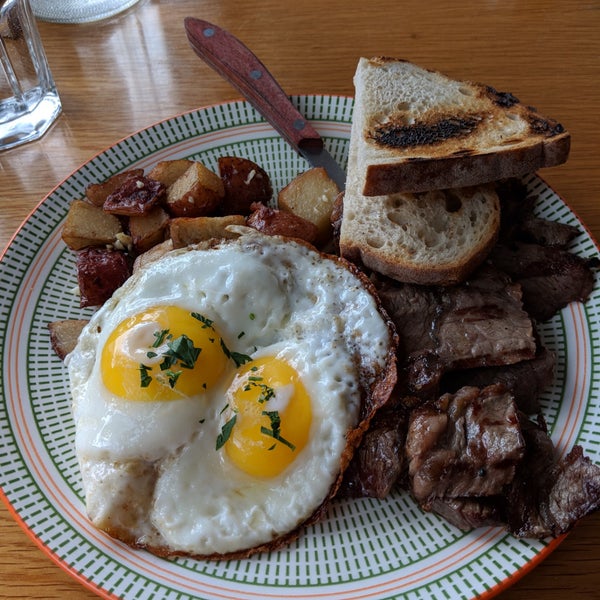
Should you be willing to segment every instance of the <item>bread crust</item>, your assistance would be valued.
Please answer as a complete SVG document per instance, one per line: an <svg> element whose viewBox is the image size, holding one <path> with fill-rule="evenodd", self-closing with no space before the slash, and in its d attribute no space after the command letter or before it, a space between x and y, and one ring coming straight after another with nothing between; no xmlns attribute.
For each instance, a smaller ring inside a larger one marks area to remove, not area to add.
<svg viewBox="0 0 600 600"><path fill-rule="evenodd" d="M480 154L473 153L456 156L408 159L400 163L371 164L367 166L365 184L363 192L364 196L374 196L391 194L400 191L422 192L437 189L467 186L514 177L521 177L543 168L560 165L567 160L570 150L570 134L565 132L557 136L540 141L534 145L508 148L494 153Z"/></svg>
<svg viewBox="0 0 600 600"><path fill-rule="evenodd" d="M455 187L471 186L511 177L517 177L566 162L570 151L570 135L560 123L539 113L535 108L523 104L511 92L500 92L490 86L475 82L450 79L440 72L422 68L402 59L377 57L370 59L361 59L355 76L356 96L356 118L359 122L360 154L366 173L362 193L366 196L378 196L401 192L418 192Z"/></svg>
<svg viewBox="0 0 600 600"><path fill-rule="evenodd" d="M457 284L465 280L486 258L498 239L501 217L499 199L493 190L478 186L479 194L485 194L490 203L485 224L479 221L480 236L477 242L464 247L450 260L415 260L410 253L398 246L391 249L379 248L369 243L369 238L362 235L360 231L351 229L349 234L341 235L339 240L340 254L350 261L401 282L423 285L434 285L445 286ZM395 224L382 216L380 223L381 232L392 236ZM474 190L455 190L467 203ZM406 201L421 202L428 203L428 198L411 199L407 197ZM468 217L462 217L461 222L468 228ZM451 236L456 233L452 228L447 234ZM376 212L386 213L385 209L379 210L379 206ZM368 205L369 198L363 198ZM344 227L342 215L342 228Z"/></svg>

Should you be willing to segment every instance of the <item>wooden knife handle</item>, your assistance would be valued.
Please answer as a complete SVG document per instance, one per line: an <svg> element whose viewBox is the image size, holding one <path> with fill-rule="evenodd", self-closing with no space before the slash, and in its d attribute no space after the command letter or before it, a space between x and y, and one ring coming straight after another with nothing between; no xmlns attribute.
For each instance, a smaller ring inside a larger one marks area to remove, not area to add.
<svg viewBox="0 0 600 600"><path fill-rule="evenodd" d="M322 147L323 143L318 133L292 104L288 97L261 61L236 37L215 25L200 19L186 17L185 27L189 41L196 54L234 86L297 151L302 147Z"/></svg>

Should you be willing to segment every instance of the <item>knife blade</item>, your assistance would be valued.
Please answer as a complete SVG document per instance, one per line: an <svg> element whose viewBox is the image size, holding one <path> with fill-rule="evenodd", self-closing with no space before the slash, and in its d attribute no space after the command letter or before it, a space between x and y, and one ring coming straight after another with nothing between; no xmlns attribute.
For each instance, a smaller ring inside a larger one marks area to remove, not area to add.
<svg viewBox="0 0 600 600"><path fill-rule="evenodd" d="M326 149L320 135L296 108L267 68L249 48L229 32L207 21L188 16L184 22L188 39L195 53L239 91L248 101L280 134L290 145L314 167L323 167L329 176L338 186L341 191L345 189L346 173Z"/></svg>

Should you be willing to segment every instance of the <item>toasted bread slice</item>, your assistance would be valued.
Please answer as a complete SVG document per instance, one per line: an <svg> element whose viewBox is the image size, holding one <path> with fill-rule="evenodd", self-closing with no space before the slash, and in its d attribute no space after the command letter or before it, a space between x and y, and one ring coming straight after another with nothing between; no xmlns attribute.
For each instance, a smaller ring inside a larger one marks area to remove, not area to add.
<svg viewBox="0 0 600 600"><path fill-rule="evenodd" d="M497 239L500 225L500 202L492 184L488 185L414 193L404 193L367 197L362 194L362 172L358 156L356 139L360 134L357 123L353 122L349 154L347 183L343 199L343 210L339 234L339 248L342 256L358 264L400 281L425 285L450 285L463 281L486 257Z"/></svg>
<svg viewBox="0 0 600 600"><path fill-rule="evenodd" d="M519 176L566 162L570 148L570 135L561 124L540 114L530 106L526 106L510 93L503 93L483 84L454 80L436 71L427 70L401 59L377 57L372 59L360 58L354 79L355 93L354 119L359 125L359 163L365 171L361 192L366 196L378 196L400 192L420 192L453 187L473 186L505 178Z"/></svg>
<svg viewBox="0 0 600 600"><path fill-rule="evenodd" d="M343 215L340 236L340 251L342 256L399 281L427 285L451 285L464 281L486 257L497 239L500 220L499 198L492 188L479 187L427 192L416 194L398 194L368 198L370 211L361 211L365 197L358 197L347 190L344 196Z"/></svg>

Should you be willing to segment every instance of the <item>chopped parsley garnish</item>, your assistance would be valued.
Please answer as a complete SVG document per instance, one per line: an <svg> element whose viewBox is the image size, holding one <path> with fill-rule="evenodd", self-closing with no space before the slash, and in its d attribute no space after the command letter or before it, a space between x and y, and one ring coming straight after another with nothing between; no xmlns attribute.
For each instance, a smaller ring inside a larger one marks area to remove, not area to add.
<svg viewBox="0 0 600 600"><path fill-rule="evenodd" d="M167 344L169 349L165 354L165 356L173 357L183 368L192 369L194 366L200 354L201 349L195 347L192 340L184 334L171 342Z"/></svg>
<svg viewBox="0 0 600 600"><path fill-rule="evenodd" d="M195 347L193 341L184 334L174 340L168 329L165 329L154 333L155 340L151 347L162 349L166 341L167 349L160 354L162 361L159 366L163 376L158 378L162 382L166 381L171 388L174 388L182 372L181 369L193 369L198 358L201 352L201 348ZM152 379L150 373L153 368L140 363L140 383L141 387L148 387ZM149 358L155 358L159 356L157 352L149 351L145 354ZM180 367L180 369L175 369L172 367Z"/></svg>
<svg viewBox="0 0 600 600"><path fill-rule="evenodd" d="M177 381L182 372L183 371L173 371L169 369L165 371L166 376L167 374L167 379L169 384L171 388L174 388Z"/></svg>
<svg viewBox="0 0 600 600"><path fill-rule="evenodd" d="M150 368L143 364L140 364L139 368L140 374L140 385L143 389L149 386L153 378L149 374Z"/></svg>
<svg viewBox="0 0 600 600"><path fill-rule="evenodd" d="M203 324L203 328L212 328L214 321L200 314L200 313L193 312L192 311L191 316L199 321Z"/></svg>
<svg viewBox="0 0 600 600"><path fill-rule="evenodd" d="M250 356L242 353L234 352L230 351L222 339L221 340L221 347L223 351L227 358L231 358L235 363L237 367L239 367L248 362L252 360Z"/></svg>
<svg viewBox="0 0 600 600"><path fill-rule="evenodd" d="M169 339L173 336L170 336L169 331L168 329L164 329L153 333L155 340L153 344L152 343L152 347L157 348L161 346L164 343L165 339Z"/></svg>
<svg viewBox="0 0 600 600"><path fill-rule="evenodd" d="M275 390L271 387L266 384L262 383L263 378L259 376L248 376L247 382L242 391L249 391L255 388L260 388L260 393L257 400L260 404L267 402L275 396Z"/></svg>
<svg viewBox="0 0 600 600"><path fill-rule="evenodd" d="M262 415L269 417L271 429L261 426L261 433L270 437L290 448L291 451L295 451L296 448L294 444L282 437L280 432L281 422L280 416L278 411L262 411Z"/></svg>
<svg viewBox="0 0 600 600"><path fill-rule="evenodd" d="M255 320L256 316L254 313L250 313L249 315L249 319L251 320Z"/></svg>
<svg viewBox="0 0 600 600"><path fill-rule="evenodd" d="M232 431L237 419L237 415L234 414L222 427L220 433L217 437L215 450L219 450L227 441L231 435Z"/></svg>

